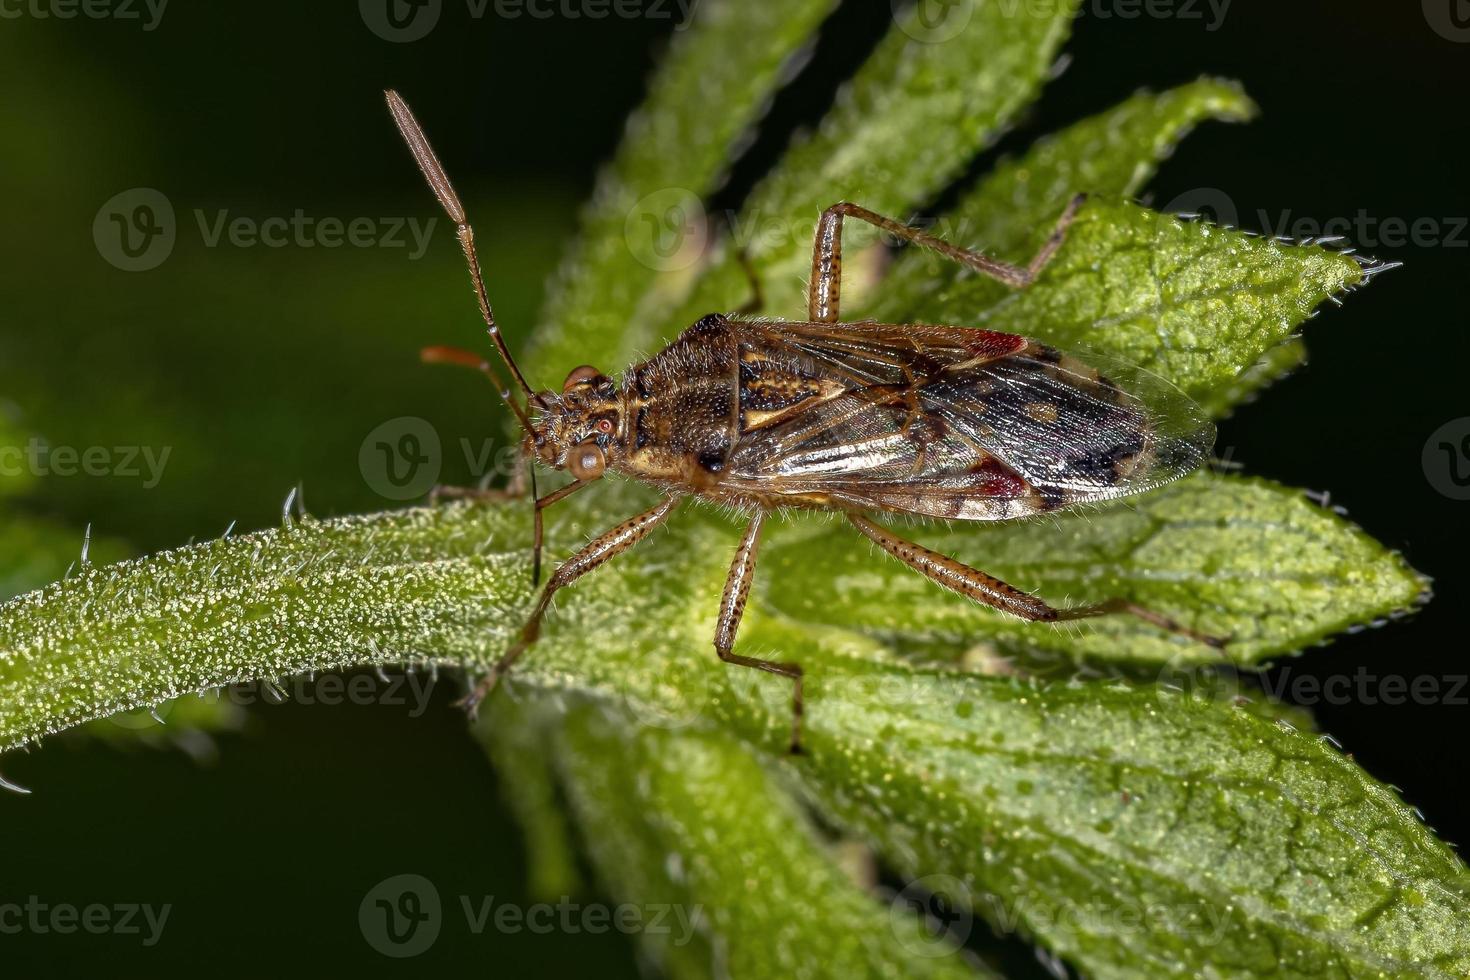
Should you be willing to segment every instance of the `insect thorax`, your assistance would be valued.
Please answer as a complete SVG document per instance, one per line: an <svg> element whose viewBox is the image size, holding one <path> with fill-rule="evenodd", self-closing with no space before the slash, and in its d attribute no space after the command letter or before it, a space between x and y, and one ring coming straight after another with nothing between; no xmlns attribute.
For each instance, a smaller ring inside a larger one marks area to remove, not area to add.
<svg viewBox="0 0 1470 980"><path fill-rule="evenodd" d="M618 467L632 477L698 493L718 483L738 435L738 351L727 319L712 314L697 322L651 360L630 367L623 381L623 455Z"/></svg>

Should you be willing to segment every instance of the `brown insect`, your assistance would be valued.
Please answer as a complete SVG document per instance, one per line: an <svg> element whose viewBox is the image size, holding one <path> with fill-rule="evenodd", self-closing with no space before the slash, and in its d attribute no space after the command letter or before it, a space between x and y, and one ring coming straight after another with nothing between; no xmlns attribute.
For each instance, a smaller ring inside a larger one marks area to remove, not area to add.
<svg viewBox="0 0 1470 980"><path fill-rule="evenodd" d="M598 536L555 570L517 639L465 701L476 706L535 640L556 592L646 538L688 495L725 504L750 517L724 587L713 643L721 661L790 678L793 684L791 751L800 752L803 670L798 663L762 660L734 653L735 638L752 582L762 526L770 511L787 508L838 511L880 548L944 588L1027 620L1058 623L1120 612L1216 648L1225 641L1189 630L1165 616L1123 600L1060 609L980 571L893 534L863 515L880 511L973 521L1012 520L1139 493L1187 475L1207 460L1215 428L1195 404L1166 381L1132 366L1096 357L1077 358L1020 336L955 326L839 321L842 221L854 217L1019 289L1030 285L1060 246L1083 197L1073 199L1044 246L1025 268L996 261L847 202L823 211L816 230L806 322L751 318L750 312L706 315L648 361L630 367L618 381L588 365L570 371L559 392L534 392L518 369L494 321L466 214L432 149L403 99L389 91L389 109L423 173L456 227L488 332L528 403L523 408L485 360L469 352L433 347L425 359L468 364L489 374L526 432L522 449L537 462L570 473L574 482L535 501L535 567L538 580L543 509L614 471L664 491L662 502Z"/></svg>

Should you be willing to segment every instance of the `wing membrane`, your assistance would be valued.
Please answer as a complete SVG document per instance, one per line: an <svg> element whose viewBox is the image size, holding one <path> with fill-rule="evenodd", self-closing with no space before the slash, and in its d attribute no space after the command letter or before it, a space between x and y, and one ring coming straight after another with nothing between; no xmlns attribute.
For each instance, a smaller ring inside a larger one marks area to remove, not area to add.
<svg viewBox="0 0 1470 980"><path fill-rule="evenodd" d="M1213 444L1214 428L1198 407L1168 382L1134 366L1094 354L1070 355L1021 337L967 328L921 325L786 323L746 323L743 343L762 358L826 385L824 394L783 413L778 420L743 434L730 460L729 479L736 485L770 494L828 498L849 505L974 520L1005 519L1136 494L1184 476L1204 463Z"/></svg>

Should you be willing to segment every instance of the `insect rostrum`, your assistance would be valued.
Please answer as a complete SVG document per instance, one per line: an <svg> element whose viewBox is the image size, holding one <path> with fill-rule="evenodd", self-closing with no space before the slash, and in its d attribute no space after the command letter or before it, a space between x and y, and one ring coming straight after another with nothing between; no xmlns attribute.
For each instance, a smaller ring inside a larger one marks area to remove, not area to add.
<svg viewBox="0 0 1470 980"><path fill-rule="evenodd" d="M864 515L896 512L972 522L1018 519L1139 493L1187 475L1206 461L1215 432L1202 410L1166 381L1135 367L1096 357L1078 358L1020 336L958 326L839 321L843 221L854 217L1020 289L1030 285L1059 248L1083 198L1074 197L1042 249L1025 268L998 262L847 202L825 209L817 225L806 321L757 318L755 309L705 316L648 361L630 367L618 382L590 365L574 368L557 391L534 391L518 369L495 323L466 215L442 167L403 99L389 91L389 109L437 198L454 221L489 334L527 402L523 407L488 363L471 353L435 347L428 358L470 364L489 375L525 430L521 450L535 462L570 473L574 482L535 501L537 569L542 539L542 510L613 471L659 488L666 495L656 506L599 535L555 569L518 637L466 700L476 706L535 640L555 592L642 541L689 495L725 504L750 516L720 602L713 645L721 661L785 676L793 682L791 752L800 752L804 677L800 664L750 658L733 651L753 576L764 517L785 508L836 511L889 554L944 588L1028 620L1052 622L1116 613L1133 615L1191 641L1222 647L1225 640L1195 632L1154 611L1120 600L1060 609L976 569L896 536Z"/></svg>

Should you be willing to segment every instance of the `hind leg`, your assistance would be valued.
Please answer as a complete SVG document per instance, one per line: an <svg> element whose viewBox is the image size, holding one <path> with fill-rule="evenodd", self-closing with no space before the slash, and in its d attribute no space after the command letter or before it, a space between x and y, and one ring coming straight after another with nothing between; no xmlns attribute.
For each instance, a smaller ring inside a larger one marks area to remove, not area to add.
<svg viewBox="0 0 1470 980"><path fill-rule="evenodd" d="M906 540L860 516L849 514L848 519L863 534L891 555L942 587L976 601L1029 621L1054 622L1078 620L1116 613L1131 615L1164 631L1187 637L1216 649L1224 649L1227 640L1190 629L1167 616L1121 598L1079 607L1057 608L992 576L922 546Z"/></svg>

